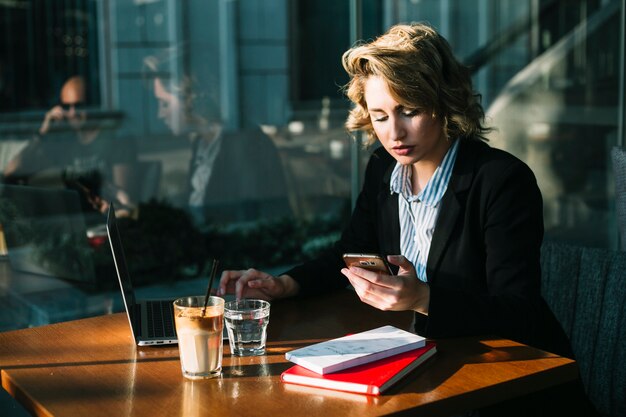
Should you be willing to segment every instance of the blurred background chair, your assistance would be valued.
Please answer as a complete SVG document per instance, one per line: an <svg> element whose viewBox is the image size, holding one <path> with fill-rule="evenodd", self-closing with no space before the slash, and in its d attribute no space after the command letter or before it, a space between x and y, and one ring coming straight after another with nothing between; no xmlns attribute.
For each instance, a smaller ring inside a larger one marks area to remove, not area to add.
<svg viewBox="0 0 626 417"><path fill-rule="evenodd" d="M582 380L588 397L602 416L626 416L626 252L595 248L579 247L556 243L545 242L542 248L541 258L542 274L542 292L544 297L570 339L579 367Z"/></svg>
<svg viewBox="0 0 626 417"><path fill-rule="evenodd" d="M611 155L613 166L615 182L615 193L616 215L619 233L620 248L622 251L626 251L626 148L614 146L611 151Z"/></svg>

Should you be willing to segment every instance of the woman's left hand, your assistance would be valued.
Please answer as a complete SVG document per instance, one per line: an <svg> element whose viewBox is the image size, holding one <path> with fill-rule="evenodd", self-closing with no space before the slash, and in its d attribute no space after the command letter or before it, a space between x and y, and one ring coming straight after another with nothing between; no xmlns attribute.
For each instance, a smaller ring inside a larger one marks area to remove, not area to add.
<svg viewBox="0 0 626 417"><path fill-rule="evenodd" d="M430 292L429 285L418 279L412 264L403 255L394 255L386 257L390 263L400 267L398 275L387 275L357 267L344 268L340 271L346 276L354 288L357 294L362 301L374 307L384 311L401 311L412 310L427 315L428 311Z"/></svg>

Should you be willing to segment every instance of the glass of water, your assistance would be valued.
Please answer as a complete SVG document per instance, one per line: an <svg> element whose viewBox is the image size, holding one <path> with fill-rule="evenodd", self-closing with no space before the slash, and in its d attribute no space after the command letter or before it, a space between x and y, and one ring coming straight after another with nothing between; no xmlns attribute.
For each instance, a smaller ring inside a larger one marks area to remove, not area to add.
<svg viewBox="0 0 626 417"><path fill-rule="evenodd" d="M234 356L248 356L263 355L265 352L266 340L266 332L269 321L270 309L270 303L264 300L250 299L242 299L227 302L224 307L224 316L231 352Z"/></svg>

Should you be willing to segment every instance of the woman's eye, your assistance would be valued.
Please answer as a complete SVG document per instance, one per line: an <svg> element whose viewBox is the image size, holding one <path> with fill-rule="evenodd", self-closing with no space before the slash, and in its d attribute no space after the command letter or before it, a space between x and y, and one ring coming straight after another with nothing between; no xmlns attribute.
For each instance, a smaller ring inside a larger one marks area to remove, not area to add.
<svg viewBox="0 0 626 417"><path fill-rule="evenodd" d="M374 116L373 119L374 122L381 122L386 121L388 117L385 115L382 115L378 116Z"/></svg>
<svg viewBox="0 0 626 417"><path fill-rule="evenodd" d="M413 117L419 114L421 112L417 109L407 109L403 111L403 115L406 117Z"/></svg>

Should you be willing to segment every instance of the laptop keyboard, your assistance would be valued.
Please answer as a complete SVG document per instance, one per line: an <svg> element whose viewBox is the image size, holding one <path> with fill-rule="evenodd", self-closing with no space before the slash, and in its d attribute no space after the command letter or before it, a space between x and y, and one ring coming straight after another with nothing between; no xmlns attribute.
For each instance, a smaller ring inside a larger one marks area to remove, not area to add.
<svg viewBox="0 0 626 417"><path fill-rule="evenodd" d="M147 330L149 338L162 337L175 337L175 332L173 320L173 307L172 302L164 300L154 301L147 302L147 320L148 326Z"/></svg>

